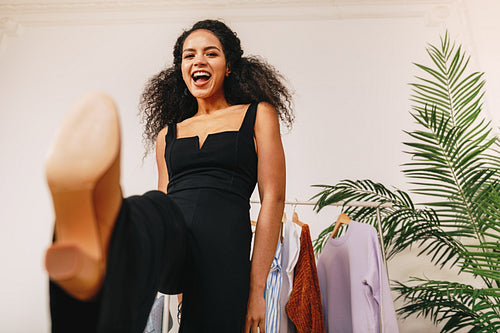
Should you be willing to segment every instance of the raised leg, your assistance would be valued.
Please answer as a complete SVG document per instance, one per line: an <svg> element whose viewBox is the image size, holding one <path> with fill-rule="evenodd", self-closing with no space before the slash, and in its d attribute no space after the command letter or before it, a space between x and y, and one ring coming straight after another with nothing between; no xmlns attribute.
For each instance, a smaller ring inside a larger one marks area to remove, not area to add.
<svg viewBox="0 0 500 333"><path fill-rule="evenodd" d="M182 292L187 249L187 232L182 212L175 202L163 192L153 191L123 199L120 188L120 134L117 110L112 100L104 94L94 93L86 95L76 103L64 120L52 146L46 166L46 174L55 209L55 241L47 251L45 261L50 280L50 304L53 333L67 332L82 333L94 332L103 333L142 333L157 291L174 294Z"/></svg>

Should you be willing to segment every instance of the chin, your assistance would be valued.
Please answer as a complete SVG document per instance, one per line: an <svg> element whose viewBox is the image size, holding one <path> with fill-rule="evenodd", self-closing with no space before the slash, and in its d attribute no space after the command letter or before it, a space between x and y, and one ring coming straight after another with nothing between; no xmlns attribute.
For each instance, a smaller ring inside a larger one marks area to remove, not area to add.
<svg viewBox="0 0 500 333"><path fill-rule="evenodd" d="M195 97L197 99L204 99L209 98L213 95L205 93L204 93L192 93L193 97Z"/></svg>
<svg viewBox="0 0 500 333"><path fill-rule="evenodd" d="M205 98L209 98L215 95L212 91L203 91L197 90L199 91L194 90L196 91L190 91L192 95L196 98L204 99Z"/></svg>

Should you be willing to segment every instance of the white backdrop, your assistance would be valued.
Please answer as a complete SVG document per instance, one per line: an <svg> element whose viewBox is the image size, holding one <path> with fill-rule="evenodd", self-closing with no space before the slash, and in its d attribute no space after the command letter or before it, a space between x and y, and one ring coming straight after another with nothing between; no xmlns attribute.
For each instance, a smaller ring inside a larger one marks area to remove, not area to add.
<svg viewBox="0 0 500 333"><path fill-rule="evenodd" d="M473 55L472 68L486 72L486 114L498 126L500 117L500 68L498 62L500 43L498 38L500 6L496 0L377 1L373 0L345 1L242 1L144 1L142 5L134 1L65 1L0 1L0 198L2 203L0 211L0 296L0 332L49 332L47 277L43 270L43 254L51 239L53 216L50 199L43 177L44 158L54 132L65 112L80 95L91 90L101 90L113 96L120 108L123 140L122 163L122 182L125 195L139 194L156 187L156 168L153 154L142 161L144 150L141 140L142 126L139 121L137 105L146 80L172 61L173 44L178 35L198 19L221 18L239 34L246 54L263 56L284 74L295 91L296 121L292 131L283 135L287 164L287 200L308 200L315 192L311 184L333 184L342 179L370 179L407 190L400 166L409 159L403 152L404 130L414 127L409 113L409 83L417 72L412 62L431 64L425 53L426 42L437 44L446 30ZM412 275L432 277L442 274L422 260L405 253L389 263L391 279L405 280ZM296 208L300 218L311 226L313 238L337 217L338 210L332 207L316 215L309 206ZM400 321L401 332L438 331L431 322L420 318ZM257 204L252 209L252 217L256 218L258 208Z"/></svg>

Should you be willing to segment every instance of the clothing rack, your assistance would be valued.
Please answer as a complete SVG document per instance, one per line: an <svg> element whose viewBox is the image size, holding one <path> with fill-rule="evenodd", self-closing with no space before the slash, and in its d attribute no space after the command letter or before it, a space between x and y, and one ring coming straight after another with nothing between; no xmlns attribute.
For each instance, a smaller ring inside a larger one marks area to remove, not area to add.
<svg viewBox="0 0 500 333"><path fill-rule="evenodd" d="M351 201L346 203L341 201L327 205L329 206L344 207L342 206L355 207L369 207L376 208L376 213L378 229L378 234L381 246L381 250L384 263L386 270L388 280L389 278L388 268L385 253L385 248L383 238L381 219L380 208L390 208L393 206L392 203L382 203L366 201ZM170 295L165 295L164 301L163 324L163 332L167 332L169 323ZM298 206L315 206L317 202L305 201L285 201L285 205ZM260 204L261 202L257 200L250 200L250 203Z"/></svg>
<svg viewBox="0 0 500 333"><path fill-rule="evenodd" d="M378 229L378 234L381 247L381 252L384 263L386 270L388 280L389 278L389 274L388 269L385 252L385 247L383 237L382 226L381 221L380 208L390 208L393 206L392 203L382 203L366 201L352 201L348 202L340 201L338 202L332 203L326 206L334 206L341 207L345 206L354 207L369 207L376 208L376 213ZM305 201L285 201L285 205L290 205L295 206L304 205L315 206L317 202ZM257 200L250 200L250 203L256 203L260 204L261 202Z"/></svg>

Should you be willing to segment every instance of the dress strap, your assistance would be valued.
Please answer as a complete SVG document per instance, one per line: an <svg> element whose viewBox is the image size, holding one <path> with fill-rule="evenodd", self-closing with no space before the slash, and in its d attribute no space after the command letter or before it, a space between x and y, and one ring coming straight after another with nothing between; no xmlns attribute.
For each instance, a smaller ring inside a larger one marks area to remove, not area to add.
<svg viewBox="0 0 500 333"><path fill-rule="evenodd" d="M249 105L249 106L246 112L243 122L241 126L240 132L246 134L253 136L254 127L255 123L257 107L258 106L258 102L254 102Z"/></svg>
<svg viewBox="0 0 500 333"><path fill-rule="evenodd" d="M177 136L176 129L177 131L176 125L175 123L171 123L169 124L168 125L168 129L166 137L166 145L167 145L171 144L176 138Z"/></svg>

